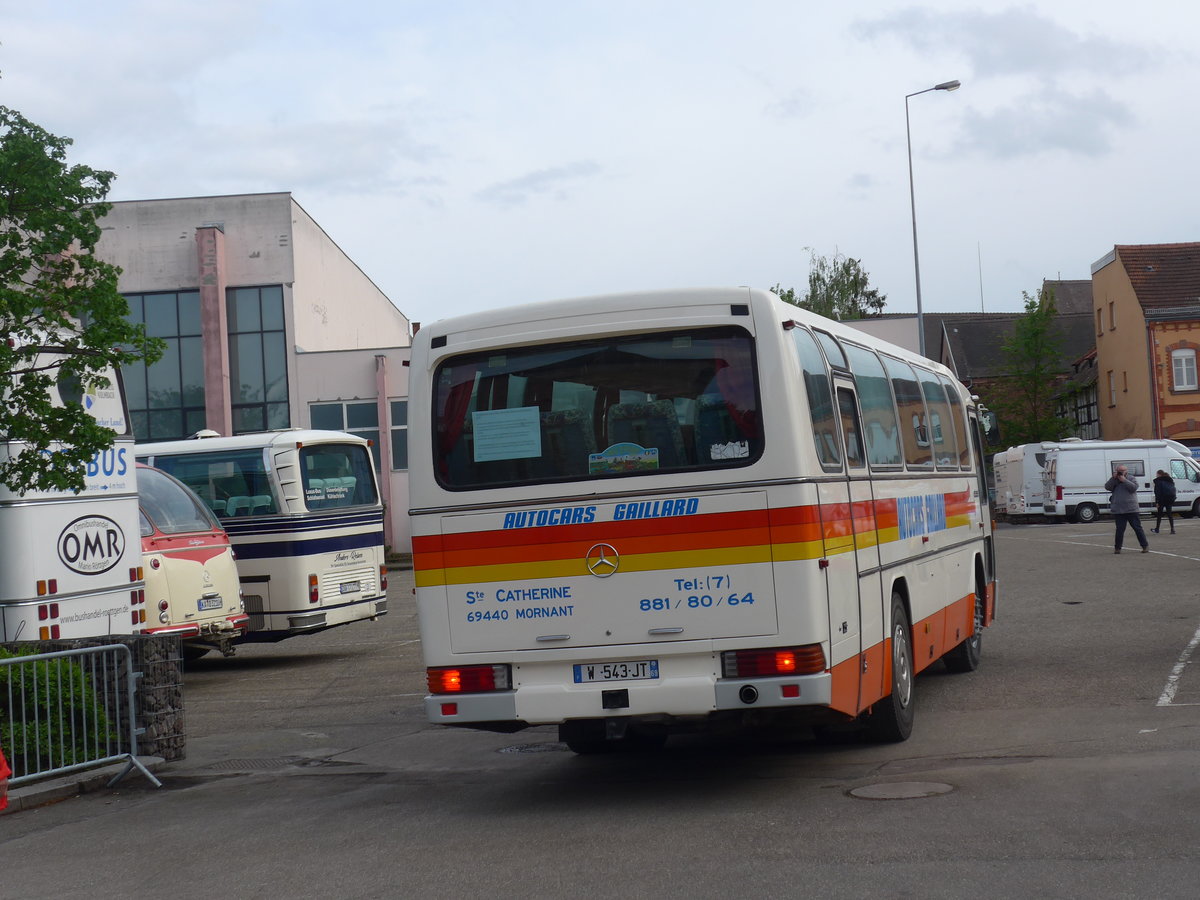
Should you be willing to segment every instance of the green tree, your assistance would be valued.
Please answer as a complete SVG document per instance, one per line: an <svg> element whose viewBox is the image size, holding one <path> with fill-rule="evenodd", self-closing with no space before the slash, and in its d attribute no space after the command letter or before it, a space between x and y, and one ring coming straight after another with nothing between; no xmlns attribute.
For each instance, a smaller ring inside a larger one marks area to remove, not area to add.
<svg viewBox="0 0 1200 900"><path fill-rule="evenodd" d="M143 327L127 322L128 306L117 287L120 270L93 255L101 233L98 222L112 207L103 201L115 176L110 172L66 163L66 151L73 141L51 134L12 109L0 105L0 329L7 340L0 341L0 440L24 443L25 452L0 458L0 481L18 493L47 488L82 491L85 465L97 451L111 447L115 432L98 424L77 399L83 386L107 386L106 370L142 359L152 362L161 355L161 342L146 337ZM61 348L54 355L41 352L42 347Z"/></svg>
<svg viewBox="0 0 1200 900"><path fill-rule="evenodd" d="M794 288L782 289L778 283L773 291L785 301L833 319L847 320L879 315L884 309L886 297L870 286L868 274L857 259L847 257L836 250L832 256L821 256L809 247L810 265L807 293L801 298Z"/></svg>
<svg viewBox="0 0 1200 900"><path fill-rule="evenodd" d="M1053 289L1041 289L1035 297L1023 291L1025 312L1016 322L1012 336L1001 345L1006 370L1002 386L987 403L997 414L1003 442L1012 445L1060 439L1071 432L1070 420L1056 414L1056 393L1062 371L1061 334L1056 326L1057 312Z"/></svg>

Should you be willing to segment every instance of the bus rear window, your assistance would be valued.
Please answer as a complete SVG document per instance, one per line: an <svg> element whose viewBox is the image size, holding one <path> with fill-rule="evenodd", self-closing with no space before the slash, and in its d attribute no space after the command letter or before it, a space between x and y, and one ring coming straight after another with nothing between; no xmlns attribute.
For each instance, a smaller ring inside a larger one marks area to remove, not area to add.
<svg viewBox="0 0 1200 900"><path fill-rule="evenodd" d="M306 507L310 510L323 510L376 503L377 498L371 471L371 458L365 446L354 444L305 445L300 451L301 474Z"/></svg>
<svg viewBox="0 0 1200 900"><path fill-rule="evenodd" d="M637 335L594 341L512 348L456 357L441 365L435 375L435 461L438 480L448 488L459 489L749 465L761 455L763 445L752 339L744 329L730 327Z"/></svg>

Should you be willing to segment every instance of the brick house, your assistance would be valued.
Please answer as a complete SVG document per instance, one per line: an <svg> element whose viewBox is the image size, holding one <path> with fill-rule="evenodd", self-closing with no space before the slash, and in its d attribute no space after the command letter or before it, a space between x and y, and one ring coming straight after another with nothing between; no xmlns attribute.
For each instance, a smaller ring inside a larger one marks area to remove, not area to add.
<svg viewBox="0 0 1200 900"><path fill-rule="evenodd" d="M1174 439L1192 447L1200 447L1200 382L1197 357L1200 350L1200 242L1144 245L1118 245L1092 266L1093 310L1101 431L1105 439L1164 437Z"/></svg>

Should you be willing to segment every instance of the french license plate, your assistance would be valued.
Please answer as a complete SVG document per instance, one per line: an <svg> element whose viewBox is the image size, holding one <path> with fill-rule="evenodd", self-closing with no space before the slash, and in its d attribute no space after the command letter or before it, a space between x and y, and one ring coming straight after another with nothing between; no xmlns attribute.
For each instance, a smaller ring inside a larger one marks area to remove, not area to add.
<svg viewBox="0 0 1200 900"><path fill-rule="evenodd" d="M339 589L342 594L361 592L361 585L359 581L354 581L352 582L345 582L340 584Z"/></svg>
<svg viewBox="0 0 1200 900"><path fill-rule="evenodd" d="M647 680L659 678L659 660L638 660L606 663L586 664L577 664L573 666L575 683L585 683L632 680Z"/></svg>
<svg viewBox="0 0 1200 900"><path fill-rule="evenodd" d="M217 609L221 609L223 605L223 598L219 596L213 597L203 597L198 600L198 607L199 611L204 611Z"/></svg>

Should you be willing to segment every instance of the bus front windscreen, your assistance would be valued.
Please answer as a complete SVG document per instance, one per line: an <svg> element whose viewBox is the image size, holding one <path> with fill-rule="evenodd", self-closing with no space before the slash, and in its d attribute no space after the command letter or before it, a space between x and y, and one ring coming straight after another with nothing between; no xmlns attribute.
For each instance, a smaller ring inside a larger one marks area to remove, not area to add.
<svg viewBox="0 0 1200 900"><path fill-rule="evenodd" d="M435 453L437 478L445 487L458 490L517 484L750 465L761 455L763 445L753 340L743 328L725 327L617 337L601 340L500 349L451 358L435 373Z"/></svg>

